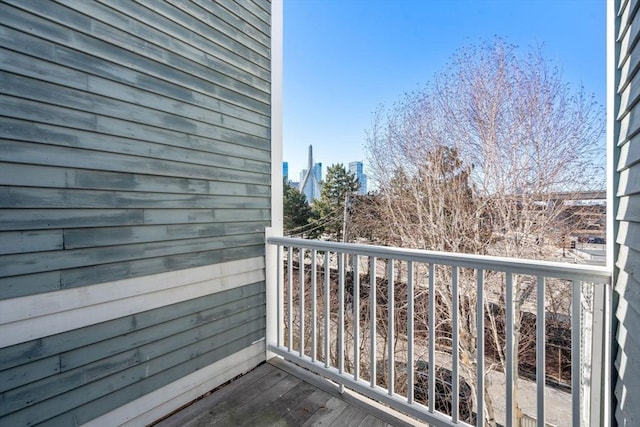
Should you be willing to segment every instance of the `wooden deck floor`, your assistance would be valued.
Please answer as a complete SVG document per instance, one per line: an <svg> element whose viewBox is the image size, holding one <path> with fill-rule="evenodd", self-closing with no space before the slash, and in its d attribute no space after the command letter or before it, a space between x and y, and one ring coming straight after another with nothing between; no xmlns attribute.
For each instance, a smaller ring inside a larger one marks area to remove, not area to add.
<svg viewBox="0 0 640 427"><path fill-rule="evenodd" d="M417 426L421 423L350 391L340 394L336 385L281 359L274 358L227 385L158 423L157 427L210 426L371 426Z"/></svg>

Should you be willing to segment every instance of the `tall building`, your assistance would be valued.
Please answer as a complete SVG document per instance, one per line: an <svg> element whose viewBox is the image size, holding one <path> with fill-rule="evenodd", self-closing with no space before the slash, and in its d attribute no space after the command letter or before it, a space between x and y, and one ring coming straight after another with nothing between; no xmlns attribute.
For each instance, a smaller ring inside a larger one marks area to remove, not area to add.
<svg viewBox="0 0 640 427"><path fill-rule="evenodd" d="M355 175L358 181L359 185L358 194L367 194L367 177L365 173L364 175L363 168L363 163L360 161L349 162L349 171Z"/></svg>
<svg viewBox="0 0 640 427"><path fill-rule="evenodd" d="M283 162L283 177L284 181L288 183L289 182L288 169L288 162L284 161L286 162Z"/></svg>
<svg viewBox="0 0 640 427"><path fill-rule="evenodd" d="M313 163L312 145L309 146L308 164L307 168L302 171L300 183L298 188L306 197L308 202L310 203L314 200L320 198L320 183L322 176L322 163Z"/></svg>

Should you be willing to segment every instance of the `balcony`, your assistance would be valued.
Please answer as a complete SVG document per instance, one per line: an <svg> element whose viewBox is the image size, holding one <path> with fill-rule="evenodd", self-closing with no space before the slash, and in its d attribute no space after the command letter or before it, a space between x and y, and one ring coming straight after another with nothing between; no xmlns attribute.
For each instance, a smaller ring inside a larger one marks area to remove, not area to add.
<svg viewBox="0 0 640 427"><path fill-rule="evenodd" d="M341 390L347 388L420 420L436 426L496 424L510 426L547 425L599 425L606 415L608 368L607 302L611 274L605 267L446 253L276 237L268 237L267 242L274 257L267 265L277 265L275 311L270 308L268 315L277 315L275 337L268 339L268 351L337 383Z"/></svg>

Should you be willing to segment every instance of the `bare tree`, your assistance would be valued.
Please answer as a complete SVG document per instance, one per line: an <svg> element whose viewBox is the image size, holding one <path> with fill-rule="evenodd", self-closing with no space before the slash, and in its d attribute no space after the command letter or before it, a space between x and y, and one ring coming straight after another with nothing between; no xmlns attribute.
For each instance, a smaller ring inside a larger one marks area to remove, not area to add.
<svg viewBox="0 0 640 427"><path fill-rule="evenodd" d="M602 158L604 126L603 110L582 88L574 89L564 81L560 69L545 58L540 47L534 47L522 55L517 47L499 39L463 48L454 55L448 67L423 89L406 94L390 108L378 110L368 136L367 147L371 169L370 177L378 188L377 200L366 203L367 208L376 212L367 214L386 229L373 235L381 243L421 249L533 258L549 257L553 247L548 245L567 233L575 222L564 199L579 198L571 195L582 191L603 189L604 175ZM461 273L461 318L475 319L475 289L464 284L474 282ZM521 309L526 297L527 277L515 277L516 337L519 343ZM476 338L473 325L462 323L460 354L473 352ZM450 315L451 287L438 287L440 303ZM502 279L495 277L495 301L504 298ZM473 358L464 357L466 370L474 373ZM497 348L501 346L500 334L495 329L492 335ZM438 279L450 283L450 273L443 272ZM494 423L493 414L487 413L487 422ZM492 318L488 326L497 327L496 319Z"/></svg>

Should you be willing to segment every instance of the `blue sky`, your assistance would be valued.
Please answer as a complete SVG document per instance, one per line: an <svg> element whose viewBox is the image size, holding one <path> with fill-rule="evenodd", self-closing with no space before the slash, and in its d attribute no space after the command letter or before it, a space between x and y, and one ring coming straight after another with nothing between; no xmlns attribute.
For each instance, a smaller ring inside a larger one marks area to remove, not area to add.
<svg viewBox="0 0 640 427"><path fill-rule="evenodd" d="M313 144L315 161L322 162L325 169L328 165L359 160L365 161L366 174L365 130L371 127L372 113L381 105L391 105L403 93L422 86L444 67L451 56L458 48L496 35L523 48L533 43L542 43L547 57L563 69L565 80L573 85L583 85L604 106L606 89L605 60L605 34L606 0L284 0L284 118L284 160L289 162L290 179L297 180L299 172L306 167L308 145Z"/></svg>

